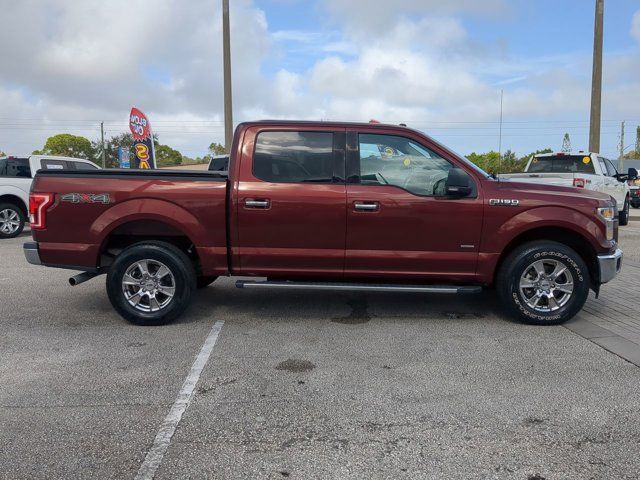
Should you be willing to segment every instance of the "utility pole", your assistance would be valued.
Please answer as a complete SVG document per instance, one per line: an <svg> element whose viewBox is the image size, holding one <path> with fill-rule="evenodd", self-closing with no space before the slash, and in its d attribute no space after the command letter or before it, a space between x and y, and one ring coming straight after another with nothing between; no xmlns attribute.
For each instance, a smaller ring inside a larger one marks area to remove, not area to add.
<svg viewBox="0 0 640 480"><path fill-rule="evenodd" d="M502 157L501 155L502 141L502 137L503 115L503 90L501 90L500 101L500 113L499 134L499 162L501 166Z"/></svg>
<svg viewBox="0 0 640 480"><path fill-rule="evenodd" d="M229 0L222 0L223 22L223 64L224 72L224 106L225 128L225 149L227 153L230 153L233 137L232 101L231 72L230 34L229 15Z"/></svg>
<svg viewBox="0 0 640 480"><path fill-rule="evenodd" d="M102 163L102 167L106 169L106 156L104 140L104 122L101 122L101 145Z"/></svg>
<svg viewBox="0 0 640 480"><path fill-rule="evenodd" d="M604 0L596 0L595 14L594 35L593 69L592 76L592 87L591 102L590 121L589 150L596 153L600 153L600 137L601 115L602 79L602 64L603 42L603 28Z"/></svg>
<svg viewBox="0 0 640 480"><path fill-rule="evenodd" d="M625 147L624 145L625 141L624 136L625 138L625 121L622 121L621 126L620 141L620 145L619 164L618 166L620 171L623 171L624 155L624 151Z"/></svg>

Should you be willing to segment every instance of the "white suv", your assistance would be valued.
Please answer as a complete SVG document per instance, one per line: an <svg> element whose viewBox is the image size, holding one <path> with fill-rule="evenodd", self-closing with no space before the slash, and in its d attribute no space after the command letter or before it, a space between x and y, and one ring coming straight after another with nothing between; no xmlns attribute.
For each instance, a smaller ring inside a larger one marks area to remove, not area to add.
<svg viewBox="0 0 640 480"><path fill-rule="evenodd" d="M17 237L22 231L28 218L28 200L33 176L39 169L66 169L83 170L99 169L97 165L87 160L65 157L41 155L35 155L28 157L0 157L0 239Z"/></svg>

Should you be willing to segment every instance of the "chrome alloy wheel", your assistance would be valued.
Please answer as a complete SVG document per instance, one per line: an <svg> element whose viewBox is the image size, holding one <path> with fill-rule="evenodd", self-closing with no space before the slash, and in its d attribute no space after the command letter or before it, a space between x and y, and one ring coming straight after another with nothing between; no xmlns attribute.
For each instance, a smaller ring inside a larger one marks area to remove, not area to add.
<svg viewBox="0 0 640 480"><path fill-rule="evenodd" d="M573 293L574 288L573 277L567 266L563 263L554 259L546 259L536 261L529 265L524 271L520 279L519 288L524 301L531 308L537 311L544 312L553 312L563 307L570 299Z"/></svg>
<svg viewBox="0 0 640 480"><path fill-rule="evenodd" d="M20 218L18 212L12 209L5 209L0 212L0 232L5 234L10 235L14 234L19 229L20 225Z"/></svg>
<svg viewBox="0 0 640 480"><path fill-rule="evenodd" d="M164 308L169 305L175 295L176 285L174 276L167 266L157 260L149 259L144 259L135 262L127 268L122 280L122 289L128 303L136 309L143 312L156 312Z"/></svg>

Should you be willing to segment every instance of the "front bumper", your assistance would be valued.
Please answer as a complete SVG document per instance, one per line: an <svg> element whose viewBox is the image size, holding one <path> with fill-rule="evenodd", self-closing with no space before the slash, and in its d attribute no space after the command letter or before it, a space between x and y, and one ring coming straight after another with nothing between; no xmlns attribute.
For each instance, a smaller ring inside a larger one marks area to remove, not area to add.
<svg viewBox="0 0 640 480"><path fill-rule="evenodd" d="M23 246L23 251L26 259L30 264L37 265L42 265L39 254L37 242L26 242Z"/></svg>
<svg viewBox="0 0 640 480"><path fill-rule="evenodd" d="M601 255L598 256L598 262L600 274L600 283L606 283L612 280L619 272L621 270L623 254L622 250L618 248L613 254Z"/></svg>

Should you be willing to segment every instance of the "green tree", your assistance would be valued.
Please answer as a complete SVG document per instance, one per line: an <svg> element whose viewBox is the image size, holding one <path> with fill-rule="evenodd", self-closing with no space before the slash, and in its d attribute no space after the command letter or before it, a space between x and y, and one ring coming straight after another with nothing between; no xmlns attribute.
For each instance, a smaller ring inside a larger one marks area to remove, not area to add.
<svg viewBox="0 0 640 480"><path fill-rule="evenodd" d="M183 157L180 152L166 145L157 144L155 147L156 161L157 167L173 166L180 165L182 162Z"/></svg>
<svg viewBox="0 0 640 480"><path fill-rule="evenodd" d="M129 133L123 133L105 140L105 168L119 168L119 161L118 152L119 146L129 150L130 159L133 159L133 147L134 141L133 136ZM100 141L96 141L92 144L96 154L97 161L100 165L102 161L101 153L102 155L102 146Z"/></svg>
<svg viewBox="0 0 640 480"><path fill-rule="evenodd" d="M80 158L95 161L95 151L90 141L82 136L77 136L70 134L59 134L48 138L42 150L32 152L35 154L69 156L67 157Z"/></svg>
<svg viewBox="0 0 640 480"><path fill-rule="evenodd" d="M498 152L492 151L485 153L471 153L466 157L471 161L487 172L492 174L513 173L522 172L531 156L544 153L551 153L552 149L543 149L518 158L514 151L508 150L501 157Z"/></svg>
<svg viewBox="0 0 640 480"><path fill-rule="evenodd" d="M210 151L212 155L221 155L226 153L226 150L224 146L218 143L211 143L209 147L209 151Z"/></svg>

